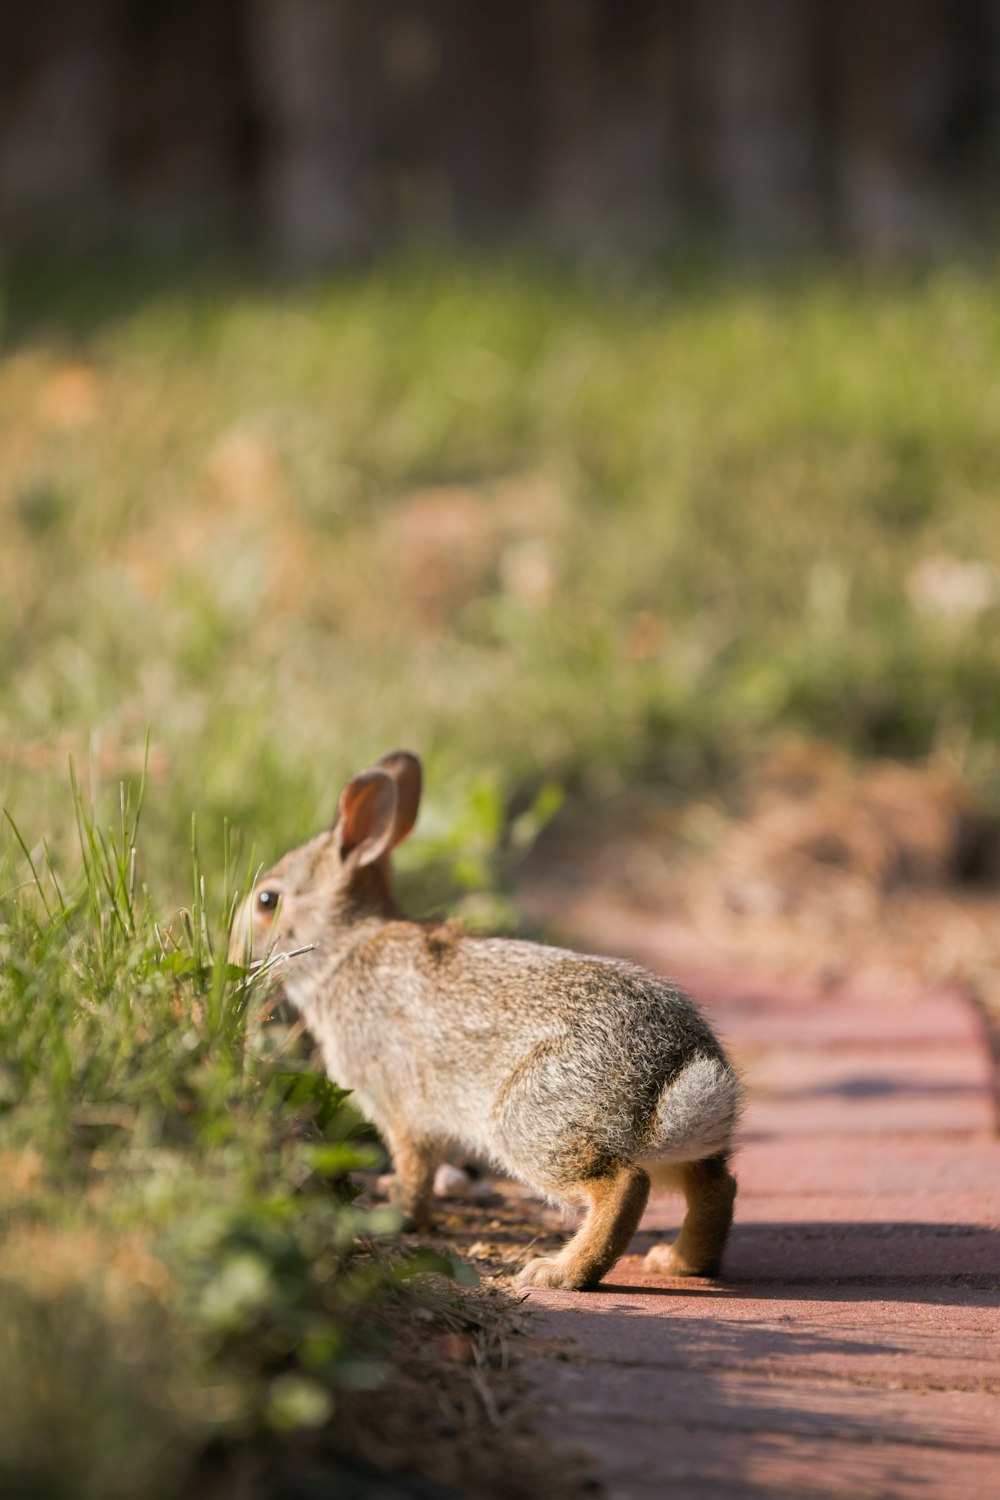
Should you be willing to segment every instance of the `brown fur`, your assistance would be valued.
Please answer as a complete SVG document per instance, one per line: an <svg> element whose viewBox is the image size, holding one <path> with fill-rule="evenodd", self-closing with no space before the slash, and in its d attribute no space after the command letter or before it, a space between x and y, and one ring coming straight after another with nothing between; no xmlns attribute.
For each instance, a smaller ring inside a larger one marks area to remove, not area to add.
<svg viewBox="0 0 1000 1500"><path fill-rule="evenodd" d="M520 1285L575 1289L585 1289L597 1284L627 1249L645 1208L650 1188L650 1178L638 1167L623 1164L605 1175L575 1184L567 1196L583 1198L587 1204L587 1214L581 1226L556 1257L537 1257L526 1265L519 1278Z"/></svg>
<svg viewBox="0 0 1000 1500"><path fill-rule="evenodd" d="M632 965L516 940L476 937L449 923L424 925L403 920L392 896L389 852L412 827L419 799L420 771L416 758L399 751L347 784L333 830L290 852L256 885L233 931L234 957L308 948L285 963L284 988L316 1037L331 1077L354 1092L358 1105L382 1132L395 1162L401 1207L410 1224L427 1224L434 1167L454 1144L483 1156L553 1200L586 1204L585 1222L560 1255L523 1271L524 1283L583 1287L600 1279L625 1249L644 1208L651 1171L674 1170L689 1198L689 1218L681 1241L692 1264L717 1263L731 1215L733 1180L707 1164L725 1157L738 1113L739 1083L717 1039L693 1002L673 985Z"/></svg>
<svg viewBox="0 0 1000 1500"><path fill-rule="evenodd" d="M678 1239L671 1245L655 1247L648 1252L645 1261L646 1269L656 1274L680 1276L715 1276L719 1270L722 1254L731 1225L737 1184L728 1167L728 1159L722 1155L701 1161L681 1164L676 1170L676 1179L686 1199L687 1211Z"/></svg>

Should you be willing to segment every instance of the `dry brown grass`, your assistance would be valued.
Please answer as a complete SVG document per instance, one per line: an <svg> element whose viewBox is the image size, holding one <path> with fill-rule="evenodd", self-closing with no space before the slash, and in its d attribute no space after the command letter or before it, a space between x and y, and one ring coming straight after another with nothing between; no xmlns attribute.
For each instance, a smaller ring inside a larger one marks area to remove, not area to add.
<svg viewBox="0 0 1000 1500"><path fill-rule="evenodd" d="M1000 1022L1000 827L992 810L948 763L905 764L887 761L859 765L829 745L797 740L759 761L727 798L686 805L683 809L623 807L620 821L587 831L553 830L523 872L525 905L536 916L580 937L595 920L603 933L613 929L615 912L643 912L661 928L679 966L717 965L797 976L825 985L851 983L874 993L905 995L927 987L958 985L972 994Z"/></svg>

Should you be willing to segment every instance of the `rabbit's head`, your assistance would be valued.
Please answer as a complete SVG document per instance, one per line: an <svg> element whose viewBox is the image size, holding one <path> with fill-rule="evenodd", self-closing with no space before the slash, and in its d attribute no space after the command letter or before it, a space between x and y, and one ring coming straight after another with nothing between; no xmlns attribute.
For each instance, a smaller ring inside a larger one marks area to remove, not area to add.
<svg viewBox="0 0 1000 1500"><path fill-rule="evenodd" d="M351 924L373 917L397 915L392 897L390 851L409 834L417 818L423 778L419 758L407 751L395 751L353 777L342 790L333 828L291 851L258 880L234 922L229 953L235 961L258 962L273 953L287 953L304 948L330 949Z"/></svg>

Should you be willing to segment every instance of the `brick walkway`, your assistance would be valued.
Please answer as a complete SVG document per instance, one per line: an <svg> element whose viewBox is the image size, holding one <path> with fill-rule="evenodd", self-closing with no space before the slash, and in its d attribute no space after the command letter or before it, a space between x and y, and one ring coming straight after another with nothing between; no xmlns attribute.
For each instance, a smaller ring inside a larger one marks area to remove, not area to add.
<svg viewBox="0 0 1000 1500"><path fill-rule="evenodd" d="M654 1197L630 1253L595 1294L532 1291L530 1331L555 1342L543 1358L544 1430L554 1441L589 1452L613 1500L755 1496L917 1497L921 1500L994 1500L1000 1493L1000 1163L987 1044L979 1017L962 995L948 992L893 1005L872 996L816 993L702 972L679 977L702 999L747 1074L751 1097L737 1163L737 1217L722 1283L651 1279L643 1276L640 1254L679 1222L679 1199ZM666 956L632 938L629 947L649 966L667 968Z"/></svg>

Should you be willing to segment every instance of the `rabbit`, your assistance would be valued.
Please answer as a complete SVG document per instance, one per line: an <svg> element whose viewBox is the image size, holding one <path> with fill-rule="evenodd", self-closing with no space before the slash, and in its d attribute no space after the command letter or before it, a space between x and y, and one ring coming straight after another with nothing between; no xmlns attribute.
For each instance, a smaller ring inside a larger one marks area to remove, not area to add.
<svg viewBox="0 0 1000 1500"><path fill-rule="evenodd" d="M352 1092L361 1111L381 1132L393 1159L401 1208L408 1228L427 1228L435 1169L451 1147L484 1157L552 1202L585 1206L583 1222L557 1255L531 1258L516 1278L517 1285L580 1289L596 1286L625 1251L644 1211L652 1177L684 1192L688 1209L677 1241L649 1251L645 1268L656 1275L715 1275L731 1224L736 1187L728 1162L741 1097L740 1079L696 1004L671 983L632 964L521 940L475 935L453 924L407 921L393 900L390 855L416 823L422 783L421 761L408 751L395 751L351 779L342 792L333 828L288 853L256 883L234 922L231 953L246 962L285 952L283 988L317 1041L330 1077Z"/></svg>

